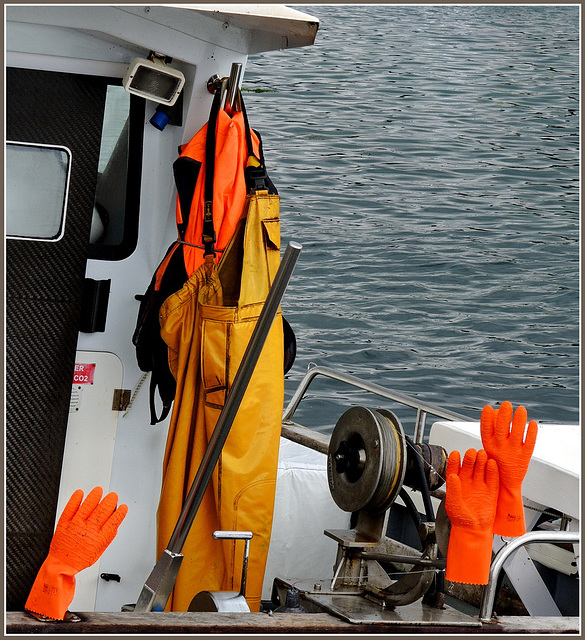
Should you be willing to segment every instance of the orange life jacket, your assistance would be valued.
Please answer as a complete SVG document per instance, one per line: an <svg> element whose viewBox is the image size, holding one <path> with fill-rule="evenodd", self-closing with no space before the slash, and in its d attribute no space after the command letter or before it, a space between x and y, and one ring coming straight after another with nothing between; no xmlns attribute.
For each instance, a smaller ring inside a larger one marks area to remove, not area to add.
<svg viewBox="0 0 585 640"><path fill-rule="evenodd" d="M231 116L218 105L218 98L216 94L208 123L182 148L179 157L173 165L177 190L176 216L179 239L183 241L183 253L186 270L189 278L203 262L206 254L217 252L214 260L218 263L222 253L231 239L244 209L246 194L262 186L253 184L253 172L263 165L261 142L258 134L250 128L243 103L242 109ZM215 136L207 136L207 130L215 126ZM277 193L271 183L268 189L270 193Z"/></svg>

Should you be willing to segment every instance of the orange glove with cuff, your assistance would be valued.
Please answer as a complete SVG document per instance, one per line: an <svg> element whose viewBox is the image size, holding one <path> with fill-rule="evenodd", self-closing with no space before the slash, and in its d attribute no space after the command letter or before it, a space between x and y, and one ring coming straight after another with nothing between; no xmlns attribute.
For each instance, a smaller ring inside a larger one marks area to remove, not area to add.
<svg viewBox="0 0 585 640"><path fill-rule="evenodd" d="M453 582L482 585L488 582L492 551L493 538L492 529L495 516L499 485L498 468L496 462L488 457L484 450L469 449L465 454L462 465L460 465L460 453L454 450L448 458L446 488L445 508L451 523L451 528L447 553L446 572L446 579Z"/></svg>
<svg viewBox="0 0 585 640"><path fill-rule="evenodd" d="M527 471L534 448L538 429L537 423L532 419L526 429L527 415L526 409L520 405L513 415L513 408L510 402L504 401L497 411L487 404L481 413L481 433L482 443L489 457L495 459L498 465L500 477L500 486L496 516L494 526L494 533L502 536L513 537L523 535L526 531L522 493L522 483Z"/></svg>
<svg viewBox="0 0 585 640"><path fill-rule="evenodd" d="M26 610L57 620L63 620L74 595L75 585L75 574L95 563L116 535L118 527L127 514L128 508L125 504L116 508L118 497L115 493L110 493L100 502L103 491L101 487L95 487L83 502L83 490L75 491L60 516L50 547L49 553L38 573L25 606Z"/></svg>

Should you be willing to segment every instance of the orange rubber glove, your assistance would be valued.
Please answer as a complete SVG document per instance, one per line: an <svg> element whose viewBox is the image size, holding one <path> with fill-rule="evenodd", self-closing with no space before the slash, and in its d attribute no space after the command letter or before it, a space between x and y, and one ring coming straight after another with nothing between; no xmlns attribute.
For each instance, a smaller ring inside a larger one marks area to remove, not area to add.
<svg viewBox="0 0 585 640"><path fill-rule="evenodd" d="M95 487L83 502L83 490L75 491L60 516L50 547L49 553L38 573L25 606L26 610L57 620L63 620L74 595L75 583L75 574L96 562L116 535L118 527L127 514L128 508L125 504L116 508L118 497L115 493L110 493L100 502L103 491L101 487Z"/></svg>
<svg viewBox="0 0 585 640"><path fill-rule="evenodd" d="M493 538L492 529L496 511L499 483L497 462L487 457L485 450L468 449L460 467L460 452L454 451L448 457L445 507L451 523L446 568L446 579L455 582L480 585L487 584L491 560Z"/></svg>
<svg viewBox="0 0 585 640"><path fill-rule="evenodd" d="M519 406L513 416L512 403L505 401L497 411L487 404L483 409L480 422L482 443L490 458L496 459L500 475L500 488L494 528L494 533L502 536L513 537L523 535L526 531L522 493L522 483L527 471L534 448L538 430L537 423L533 420L529 422L524 439L527 419L527 413L525 407Z"/></svg>

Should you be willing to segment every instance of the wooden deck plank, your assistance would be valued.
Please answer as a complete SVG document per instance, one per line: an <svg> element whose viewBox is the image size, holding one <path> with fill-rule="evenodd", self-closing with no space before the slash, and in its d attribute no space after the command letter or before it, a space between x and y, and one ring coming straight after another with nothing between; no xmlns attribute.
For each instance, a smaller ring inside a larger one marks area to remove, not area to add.
<svg viewBox="0 0 585 640"><path fill-rule="evenodd" d="M12 611L6 613L6 635L23 634L53 634L57 635L80 634L132 634L153 635L186 634L248 634L253 635L306 634L437 634L512 634L525 633L542 634L579 633L579 618L532 618L527 616L500 618L497 623L476 627L459 627L393 624L351 624L324 613L307 614L227 613L118 613L114 612L78 613L83 621L75 623L56 622L52 623L40 622L25 612Z"/></svg>

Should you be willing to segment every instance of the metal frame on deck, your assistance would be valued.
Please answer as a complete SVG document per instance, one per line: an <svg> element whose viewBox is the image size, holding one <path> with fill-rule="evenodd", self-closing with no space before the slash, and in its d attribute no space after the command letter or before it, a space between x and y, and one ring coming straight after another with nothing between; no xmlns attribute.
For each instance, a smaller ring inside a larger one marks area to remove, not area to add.
<svg viewBox="0 0 585 640"><path fill-rule="evenodd" d="M317 376L322 376L348 384L356 388L361 389L417 410L413 442L422 444L425 434L427 414L448 420L469 422L473 420L470 417L454 412L412 396L363 380L352 375L322 366L311 366L298 386L283 414L283 430L282 435L288 439L298 442L323 453L327 452L325 441L328 437L305 428L292 422L292 417L297 409L309 386Z"/></svg>
<svg viewBox="0 0 585 640"><path fill-rule="evenodd" d="M579 543L580 536L578 532L558 531L532 531L512 540L500 549L491 563L488 584L484 587L481 604L479 617L481 622L494 622L493 609L496 596L498 581L499 576L507 560L517 551L522 547L534 543Z"/></svg>

